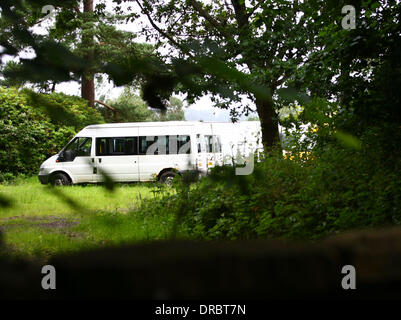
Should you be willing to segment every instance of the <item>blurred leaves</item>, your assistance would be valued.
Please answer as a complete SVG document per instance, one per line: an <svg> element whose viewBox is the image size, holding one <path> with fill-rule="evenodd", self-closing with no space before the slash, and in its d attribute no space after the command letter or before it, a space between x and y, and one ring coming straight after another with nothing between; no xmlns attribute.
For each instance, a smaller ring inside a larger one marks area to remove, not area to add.
<svg viewBox="0 0 401 320"><path fill-rule="evenodd" d="M58 198L71 208L78 213L87 213L88 209L83 205L79 202L75 200L66 193L63 187L57 186L59 187L47 186L46 191L52 194Z"/></svg>
<svg viewBox="0 0 401 320"><path fill-rule="evenodd" d="M6 208L11 207L13 203L11 199L5 196L1 195L0 196L0 207Z"/></svg>
<svg viewBox="0 0 401 320"><path fill-rule="evenodd" d="M362 148L362 144L361 141L354 136L348 133L337 130L334 135L343 146L349 148L359 150Z"/></svg>
<svg viewBox="0 0 401 320"><path fill-rule="evenodd" d="M245 92L253 93L257 99L265 100L267 101L271 100L271 93L269 88L263 86L251 80L250 76L226 65L223 61L213 58L203 57L198 59L200 67L207 73L212 74L222 79L228 80L230 82L237 83L240 88Z"/></svg>
<svg viewBox="0 0 401 320"><path fill-rule="evenodd" d="M115 190L115 183L111 176L104 170L99 170L101 169L97 168L98 172L102 177L102 181L104 186L106 190L110 192L114 192Z"/></svg>
<svg viewBox="0 0 401 320"><path fill-rule="evenodd" d="M29 97L31 104L39 108L51 118L54 122L58 124L71 125L78 126L78 121L74 114L66 110L61 108L51 100L46 97L45 95L39 94L29 90L25 90L21 91Z"/></svg>
<svg viewBox="0 0 401 320"><path fill-rule="evenodd" d="M244 32L230 24L219 27L215 24L202 26L203 30L192 29L199 19L188 10L180 11L181 3L172 3L166 7L158 1L154 2L156 10L151 10L150 6L144 4L144 9L162 18L179 14L189 24L180 26L174 24L169 32L174 36L184 30L195 35L186 41L179 40L181 49L187 53L176 58L161 58L145 47L134 43L134 34L116 30L112 24L122 19L121 12L116 11L117 15L105 15L104 7L100 6L90 19L94 24L89 28L82 17L73 10L74 1L62 1L53 5L60 10L55 29L48 37L33 35L24 23L24 16L16 14L13 9L6 14L14 23L13 28L20 23L21 29L16 28L11 32L22 46L31 46L35 52L35 59L21 59L22 67L6 71L5 76L9 78L24 79L33 82L49 80L56 82L76 80L84 73L107 73L117 86L140 82L142 86L142 96L152 108L166 110L166 102L174 91L187 92L189 102L211 92L214 101L220 108L229 108L233 102L240 102L243 94L261 101L270 101L266 105L271 106L272 94L275 89L274 82L282 76L288 77L291 73L305 49L300 50L300 33L292 34L293 39L286 44L291 48L296 44L298 51L292 54L292 59L282 59L281 52L276 52L279 40L284 44L286 37L283 22L256 13L252 18L259 21L260 26L270 26L280 34L273 41L270 32L258 36L253 33L255 26L251 20L246 27L250 32ZM226 22L239 18L234 16L222 6L213 3L212 7L218 6L210 13L219 25L223 16ZM85 33L90 32L97 38L93 46L86 48L76 43L76 39L80 34L80 30ZM280 14L289 18L284 22L288 28L293 28L293 7L289 5L281 9ZM83 58L89 50L94 50L95 58L88 66ZM226 37L230 35L225 42L216 41L214 28ZM42 1L26 1L35 8L41 5ZM246 64L250 70L250 74L243 72L239 66ZM263 12L268 12L271 6L267 4L261 7ZM250 107L246 104L241 112L248 112ZM191 9L196 14L203 5ZM4 44L11 49L13 41ZM273 59L277 53L279 58ZM53 4L52 0L46 4ZM127 17L133 14L128 12ZM238 41L233 40L238 37Z"/></svg>
<svg viewBox="0 0 401 320"><path fill-rule="evenodd" d="M301 91L301 90L294 87L288 87L286 88L281 88L276 90L276 92L282 100L285 100L290 103L296 101L301 105L305 105L312 101L312 98L306 94L302 92Z"/></svg>

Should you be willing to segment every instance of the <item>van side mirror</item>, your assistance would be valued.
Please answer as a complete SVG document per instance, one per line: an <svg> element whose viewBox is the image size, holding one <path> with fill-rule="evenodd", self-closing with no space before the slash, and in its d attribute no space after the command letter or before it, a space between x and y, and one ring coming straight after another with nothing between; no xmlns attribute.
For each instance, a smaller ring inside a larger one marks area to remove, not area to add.
<svg viewBox="0 0 401 320"><path fill-rule="evenodd" d="M64 152L60 152L60 153L57 159L58 162L62 162L65 161L65 157Z"/></svg>
<svg viewBox="0 0 401 320"><path fill-rule="evenodd" d="M74 160L76 156L76 152L75 152L72 150L67 150L65 151L61 152L58 158L59 162L70 162Z"/></svg>

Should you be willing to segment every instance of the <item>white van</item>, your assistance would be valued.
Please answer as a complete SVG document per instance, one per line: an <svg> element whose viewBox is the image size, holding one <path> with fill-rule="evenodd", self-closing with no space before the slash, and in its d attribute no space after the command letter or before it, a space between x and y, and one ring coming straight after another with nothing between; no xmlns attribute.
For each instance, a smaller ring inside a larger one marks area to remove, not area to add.
<svg viewBox="0 0 401 320"><path fill-rule="evenodd" d="M207 165L208 169L215 167L213 166L218 166L223 164L222 148L221 141L221 137L215 134L214 130L214 126L216 123L207 122L203 122L207 128L208 132L204 136L205 141L206 153Z"/></svg>
<svg viewBox="0 0 401 320"><path fill-rule="evenodd" d="M208 122L205 124L210 124L215 142L215 148L218 152L218 156L215 157L217 165L225 164L229 165L233 165L237 160L240 161L245 158L251 153L255 154L263 150L263 146L261 142L261 129L259 121L240 121L235 123L227 122ZM211 150L211 145L209 142L209 150Z"/></svg>
<svg viewBox="0 0 401 320"><path fill-rule="evenodd" d="M104 174L117 182L146 181L159 181L170 184L175 175L187 171L196 171L203 176L207 171L207 160L205 136L211 135L210 126L200 122L175 121L160 122L122 123L91 125L84 128L57 154L44 161L39 170L39 179L42 184L51 183L55 185L63 185L85 183L95 183L104 181Z"/></svg>

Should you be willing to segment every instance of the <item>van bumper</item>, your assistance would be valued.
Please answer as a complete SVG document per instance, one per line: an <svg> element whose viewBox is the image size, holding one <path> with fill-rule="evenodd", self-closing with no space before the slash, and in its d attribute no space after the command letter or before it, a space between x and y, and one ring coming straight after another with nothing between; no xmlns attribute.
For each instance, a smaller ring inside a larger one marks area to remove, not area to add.
<svg viewBox="0 0 401 320"><path fill-rule="evenodd" d="M38 175L38 178L41 184L48 184L49 182L49 175Z"/></svg>

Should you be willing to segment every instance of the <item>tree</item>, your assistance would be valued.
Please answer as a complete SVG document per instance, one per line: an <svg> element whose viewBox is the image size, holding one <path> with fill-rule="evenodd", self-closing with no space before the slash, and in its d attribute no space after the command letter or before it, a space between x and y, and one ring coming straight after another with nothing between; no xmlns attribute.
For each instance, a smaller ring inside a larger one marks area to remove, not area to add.
<svg viewBox="0 0 401 320"><path fill-rule="evenodd" d="M369 139L364 139L374 148L376 157L381 149L386 152L383 158L387 159L399 156L400 144L401 139L399 127L401 120L401 93L399 89L401 85L401 24L401 1L392 2L381 0L379 1L352 1L357 13L356 20L356 28L352 30L344 30L341 25L344 15L338 15L344 3L331 1L327 6L322 7L322 12L320 17L323 27L315 42L322 49L312 53L308 63L304 65L298 74L295 81L303 83L313 96L324 98L331 101L330 107L326 109L336 130L342 130L360 138L369 132ZM307 121L311 120L310 115L314 112L313 108L306 107L302 117Z"/></svg>
<svg viewBox="0 0 401 320"><path fill-rule="evenodd" d="M118 30L115 25L127 18L120 12L117 14L113 15L105 11L105 1L99 1L94 9L93 0L83 0L83 9L82 13L77 4L73 8L64 8L57 18L56 29L51 35L58 40L69 44L72 52L84 58L86 62L86 66L81 76L81 97L89 101L89 105L93 107L95 102L95 89L94 80L96 75L104 72L104 68L105 64L118 62L122 59L137 59L138 57L151 56L155 55L152 45L136 43L136 34ZM76 44L76 38L81 36L81 42ZM136 82L141 81L137 77Z"/></svg>
<svg viewBox="0 0 401 320"><path fill-rule="evenodd" d="M251 115L253 116L248 116L246 120L247 121L260 121L259 117L257 116Z"/></svg>
<svg viewBox="0 0 401 320"><path fill-rule="evenodd" d="M44 2L38 1L29 1L13 3L14 10L8 9L6 3L3 7L6 14L0 21L0 25L6 31L0 37L1 45L8 49L7 54L16 55L28 47L32 46L37 57L33 59L21 59L20 63L12 62L3 67L1 71L5 79L2 84L9 85L23 85L27 83L32 83L42 91L54 91L56 83L70 80L81 81L81 95L93 108L95 100L95 92L94 79L96 75L105 72L104 68L106 64L118 62L123 59L136 59L154 55L152 45L136 43L136 34L117 30L115 25L126 18L122 15L113 15L105 12L105 2L100 0L94 8L93 0L69 0L67 1L50 1L45 3L55 7L57 11L54 28L50 29L47 35L42 36L34 35L27 29L43 21L41 11ZM79 7L83 2L83 12ZM136 81L142 81L137 76Z"/></svg>
<svg viewBox="0 0 401 320"><path fill-rule="evenodd" d="M172 96L171 96L167 105L167 110L165 111L161 111L157 110L156 113L158 122L159 121L176 121L185 120L185 114L183 108L183 104L182 100L176 97Z"/></svg>
<svg viewBox="0 0 401 320"><path fill-rule="evenodd" d="M85 60L87 61L89 68L82 73L81 82L81 97L88 100L89 106L94 107L95 97L95 93L94 74L91 68L93 64L94 56L94 38L93 31L94 27L90 20L92 14L94 10L93 0L83 0L83 11L86 16L84 16L84 24L82 28L82 47L86 48Z"/></svg>
<svg viewBox="0 0 401 320"><path fill-rule="evenodd" d="M39 26L45 19L46 13L42 13L42 9L54 8L58 12L64 12L74 10L77 6L78 0L53 1L10 1L6 0L2 6L3 15L0 20L0 26L3 32L0 37L1 45L7 49L3 54L8 54L15 57L25 50L33 49L37 55L40 51L42 56L32 59L19 57L19 62L11 61L2 67L1 72L5 79L1 84L7 86L16 86L20 87L30 83L41 92L54 92L57 83L71 79L78 80L80 76L67 74L58 68L57 72L53 72L52 67L56 67L58 63L57 54L60 54L59 58L66 58L54 46L56 43L64 49L70 48L76 42L76 38L71 42L55 39L52 35L55 33L50 29L48 35L41 35L35 34L29 31L30 28ZM83 72L83 62L81 66L75 65L75 73ZM55 50L54 55L47 51L46 48Z"/></svg>
<svg viewBox="0 0 401 320"><path fill-rule="evenodd" d="M134 122L157 121L162 121L185 120L185 117L183 109L183 103L178 97L170 97L166 112L155 109L151 109L147 102L142 99L137 93L136 87L126 86L123 92L117 99L107 100L107 104L112 108L116 110L117 115L113 120L116 122ZM103 109L102 112L105 117L107 111Z"/></svg>
<svg viewBox="0 0 401 320"><path fill-rule="evenodd" d="M148 19L154 30L147 34L156 38L160 43L165 40L178 51L178 55L194 61L203 57L216 59L224 62L224 67L218 64L210 66L211 59L202 60L207 74L197 80L199 86L191 96L198 97L206 93L218 94L214 98L217 106L224 108L232 107L233 103L240 101L238 94L245 92L256 105L256 109L261 121L262 137L265 146L272 147L278 140L278 123L275 105L277 89L288 81L298 67L304 63L313 46L315 37L319 29L317 22L319 4L324 5L323 1L297 1L279 0L271 1L253 0L249 1L235 0L225 1L213 0L205 4L197 0L175 0L171 1L157 0L130 0L137 4L142 12ZM254 84L264 88L266 96L262 96L249 91L249 86L243 85L239 72L247 73ZM213 81L214 88L205 84ZM121 4L121 0L114 1Z"/></svg>

